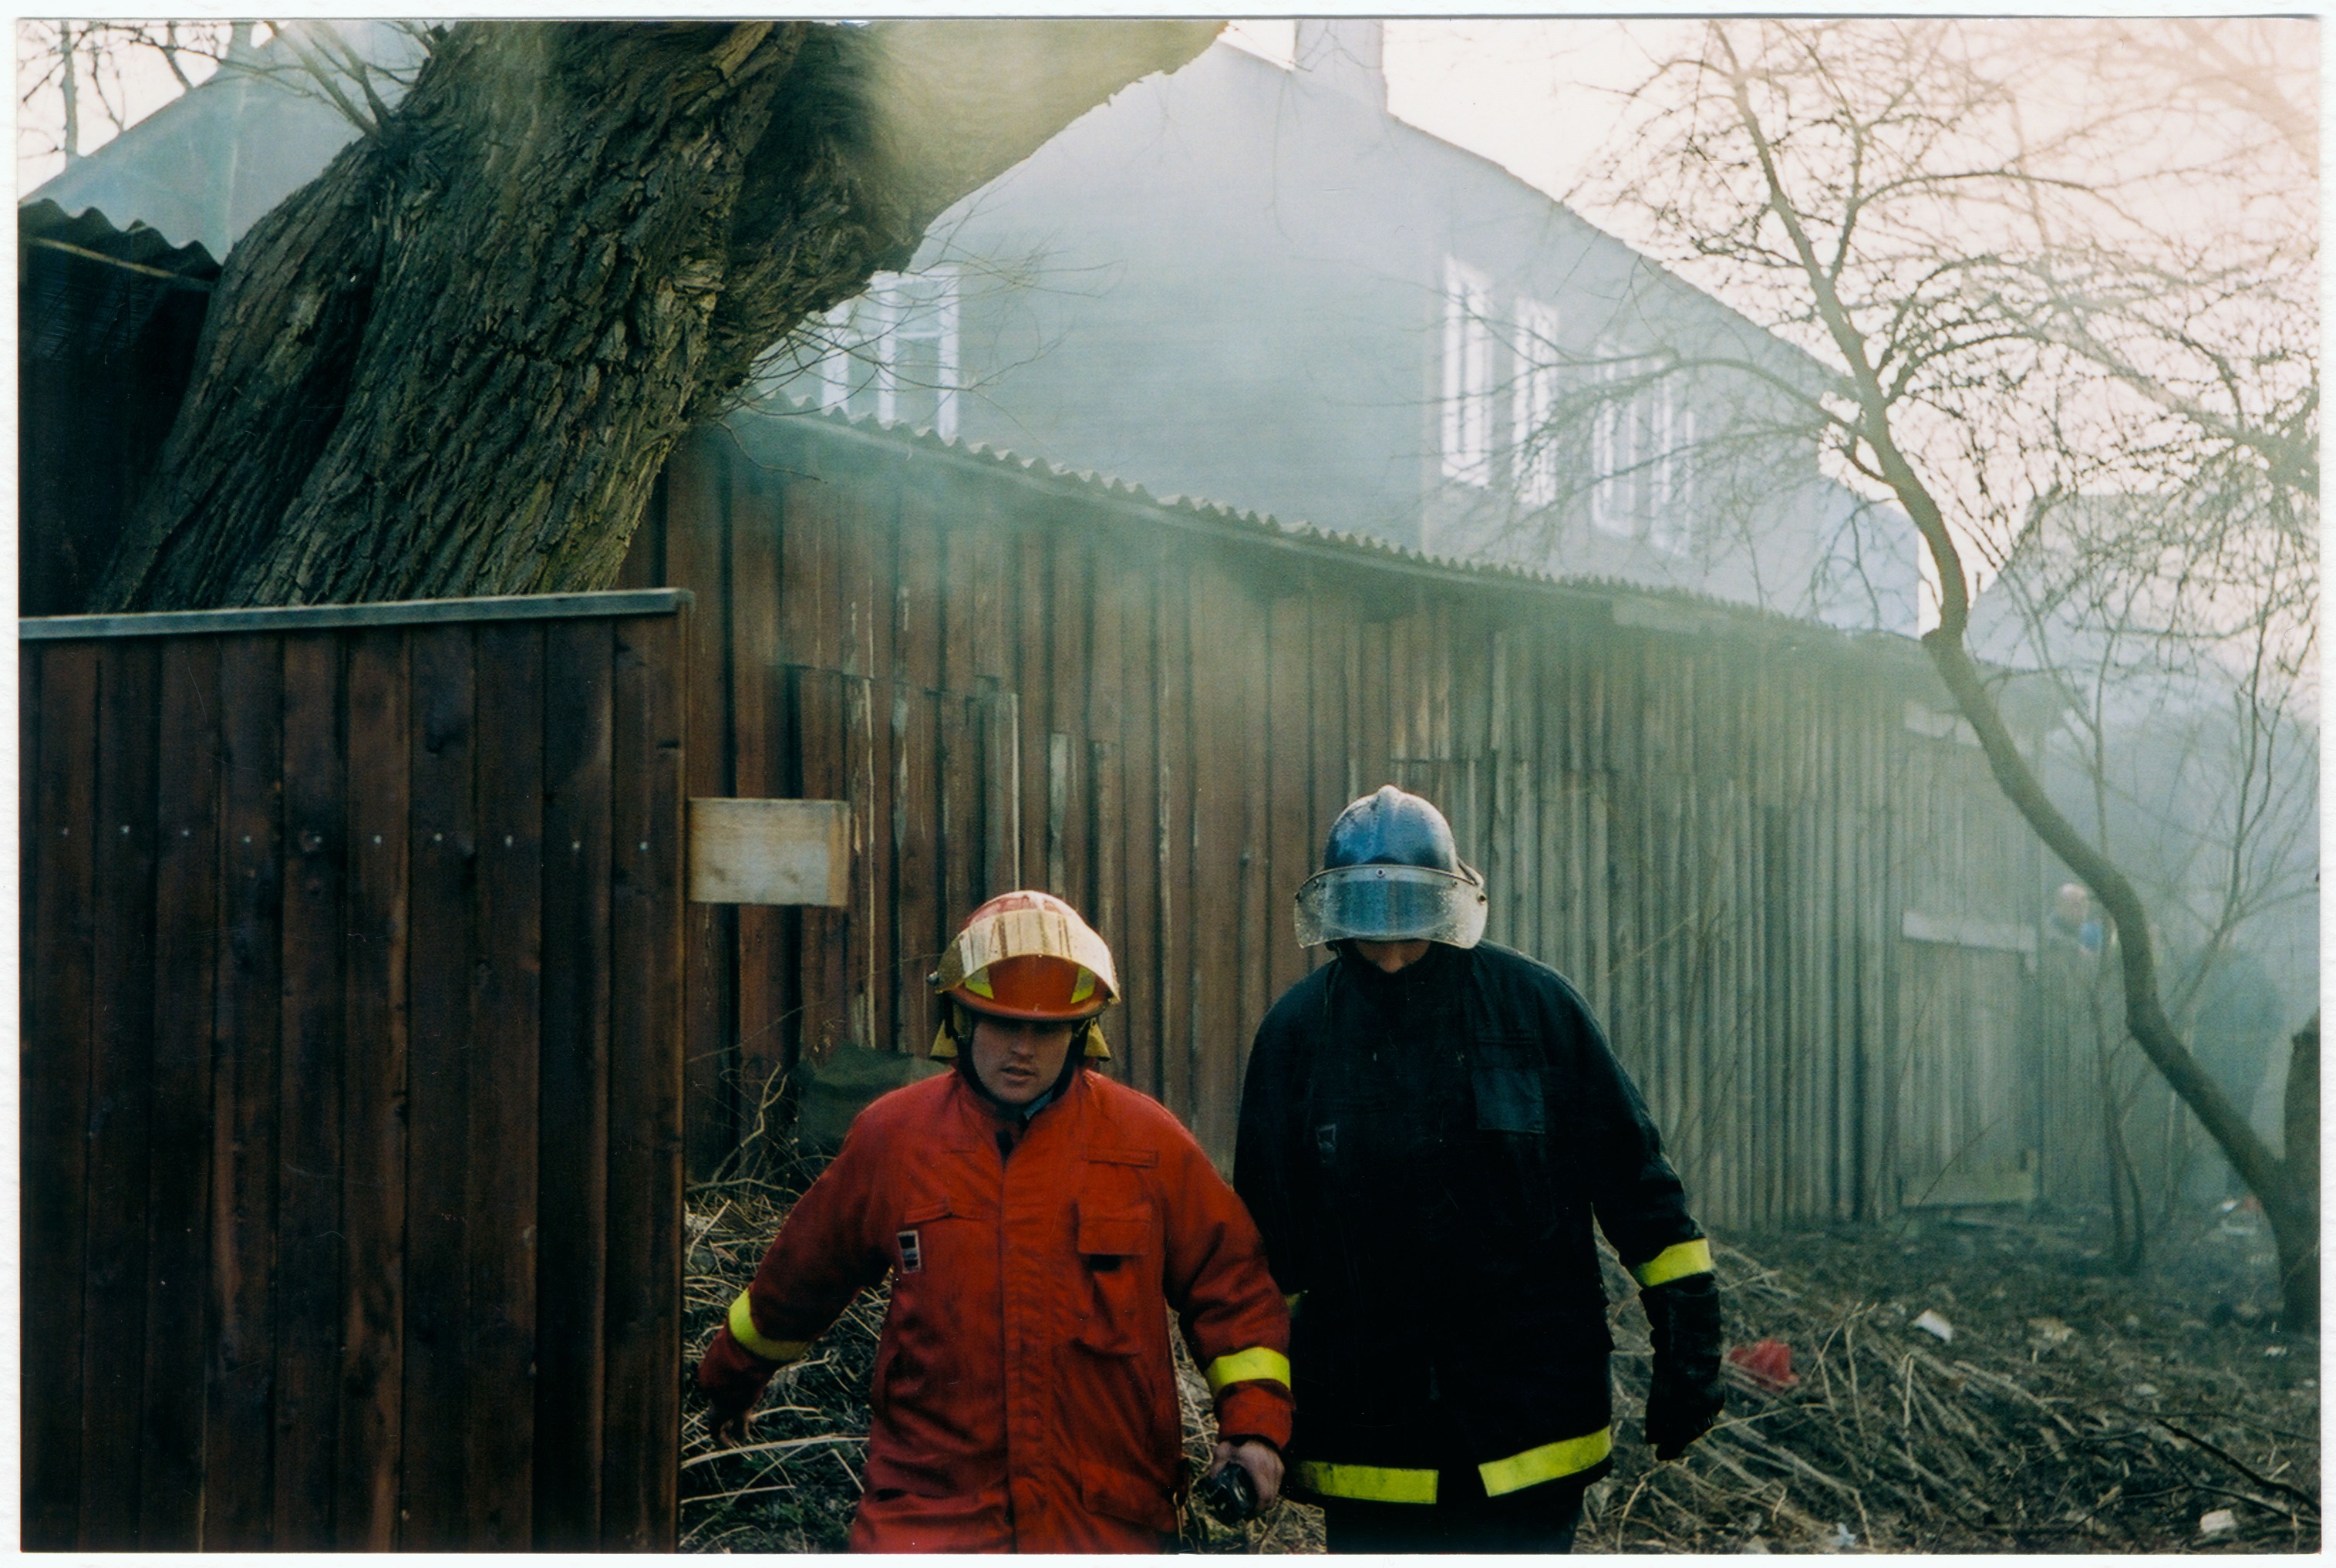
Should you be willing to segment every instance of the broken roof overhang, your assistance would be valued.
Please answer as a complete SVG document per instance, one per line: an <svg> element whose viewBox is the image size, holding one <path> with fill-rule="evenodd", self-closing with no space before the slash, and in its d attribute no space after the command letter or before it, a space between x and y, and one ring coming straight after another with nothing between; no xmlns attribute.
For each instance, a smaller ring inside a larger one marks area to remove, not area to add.
<svg viewBox="0 0 2336 1568"><path fill-rule="evenodd" d="M221 267L200 244L176 246L158 231L139 223L121 229L95 208L70 216L52 201L41 200L19 209L20 353L29 358L48 359L73 349L106 361L122 356L141 336L163 301L176 292L209 292Z"/></svg>

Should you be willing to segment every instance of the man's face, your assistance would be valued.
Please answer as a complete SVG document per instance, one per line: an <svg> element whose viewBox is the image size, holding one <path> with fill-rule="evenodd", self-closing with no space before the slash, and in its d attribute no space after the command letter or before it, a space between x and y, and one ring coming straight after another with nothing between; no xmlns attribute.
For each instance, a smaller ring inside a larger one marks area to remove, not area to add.
<svg viewBox="0 0 2336 1568"><path fill-rule="evenodd" d="M1059 1076L1077 1026L1071 1023L1026 1022L976 1014L971 1049L972 1067L984 1088L999 1102L1014 1107L1027 1105L1053 1086Z"/></svg>
<svg viewBox="0 0 2336 1568"><path fill-rule="evenodd" d="M1357 940L1353 946L1364 959L1388 973L1395 973L1424 958L1431 944L1426 940L1389 942Z"/></svg>

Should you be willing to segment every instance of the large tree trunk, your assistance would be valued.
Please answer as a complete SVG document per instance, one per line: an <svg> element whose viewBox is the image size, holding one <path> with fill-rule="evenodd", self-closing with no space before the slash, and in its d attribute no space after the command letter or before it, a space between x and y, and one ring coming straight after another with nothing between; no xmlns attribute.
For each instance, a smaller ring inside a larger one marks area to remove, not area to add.
<svg viewBox="0 0 2336 1568"><path fill-rule="evenodd" d="M758 356L803 319L859 292L875 269L905 266L930 221L1129 81L1184 63L1209 44L1215 22L892 22L861 29L805 23L462 23L443 35L404 102L236 246L214 297L195 372L151 487L91 608L125 611L584 589L613 580L657 474L677 438L738 391Z"/></svg>

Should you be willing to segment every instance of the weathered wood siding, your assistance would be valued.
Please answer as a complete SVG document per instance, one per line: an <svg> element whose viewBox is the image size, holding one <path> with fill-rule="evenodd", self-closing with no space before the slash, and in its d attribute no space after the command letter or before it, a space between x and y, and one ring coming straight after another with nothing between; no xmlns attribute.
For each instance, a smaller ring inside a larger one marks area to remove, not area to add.
<svg viewBox="0 0 2336 1568"><path fill-rule="evenodd" d="M21 645L24 1544L45 1550L672 1548L676 1517L680 1200L681 596L581 596L512 606L243 612L24 623Z"/></svg>
<svg viewBox="0 0 2336 1568"><path fill-rule="evenodd" d="M819 417L743 416L676 455L626 579L693 587L691 794L845 798L854 817L853 902L846 911L692 907L688 1134L692 1174L709 1174L754 1121L773 1078L842 1041L921 1054L935 1026L923 980L947 935L981 896L1023 882L1052 889L1085 911L1119 955L1127 1003L1106 1017L1118 1075L1163 1100L1220 1158L1229 1156L1248 1045L1270 1000L1317 960L1291 939L1290 905L1338 809L1386 781L1435 798L1492 889L1491 936L1550 961L1582 986L1667 1133L1702 1215L1736 1227L1870 1214L1891 1208L1961 1126L1931 1103L1905 1014L1909 868L1934 794L1988 830L1940 852L1994 920L2034 921L2034 864L1993 786L1931 778L1938 741L1905 726L1909 697L1946 705L1917 648L1715 608L1451 570ZM2028 978L2018 965L1974 972L1972 1006L2018 1015Z"/></svg>

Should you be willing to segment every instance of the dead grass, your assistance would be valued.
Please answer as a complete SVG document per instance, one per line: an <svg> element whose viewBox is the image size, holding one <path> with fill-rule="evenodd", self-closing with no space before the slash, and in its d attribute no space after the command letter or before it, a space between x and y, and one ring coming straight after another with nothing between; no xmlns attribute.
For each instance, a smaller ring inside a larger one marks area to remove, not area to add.
<svg viewBox="0 0 2336 1568"><path fill-rule="evenodd" d="M1638 1437L1649 1359L1644 1320L1611 1259L1618 1469L1593 1490L1579 1545L1584 1551L2317 1551L2320 1540L2316 1339L2283 1340L2234 1293L2261 1273L2227 1246L2224 1274L2116 1281L2085 1259L2080 1228L1971 1223L1917 1237L1881 1229L1767 1239L1753 1251L1716 1247L1732 1345L1775 1338L1793 1347L1796 1387L1773 1391L1734 1368L1724 1421L1678 1464L1655 1466ZM856 1502L869 1417L865 1395L887 1298L867 1294L765 1398L747 1446L717 1455L707 1445L703 1404L685 1399L682 1547L690 1551L841 1551ZM779 1228L803 1170L732 1179L693 1193L685 1308L692 1361ZM1286 1502L1237 1532L1186 1509L1178 1549L1210 1553L1321 1551L1319 1513ZM1207 1389L1177 1345L1186 1453L1196 1472L1209 1450ZM1911 1326L1926 1308L1954 1325L1952 1343ZM2200 1518L2226 1509L2229 1529L2202 1534ZM2200 1304L2212 1296L2224 1304L2217 1324Z"/></svg>
<svg viewBox="0 0 2336 1568"><path fill-rule="evenodd" d="M2129 1282L2088 1269L2080 1228L1969 1222L1915 1240L1883 1229L1772 1240L1758 1258L1725 1245L1716 1249L1732 1345L1775 1338L1793 1346L1797 1386L1775 1391L1731 1366L1728 1411L1718 1427L1676 1465L1656 1466L1636 1439L1649 1360L1642 1313L1615 1307L1618 1472L1595 1489L1581 1546L1605 1551L2317 1551L2320 1539L2316 1340L2281 1340L2257 1308L2253 1328L2186 1316L2181 1275ZM1952 1342L1913 1326L1926 1310L1951 1325ZM2201 1518L2225 1509L2229 1528L2202 1534Z"/></svg>

